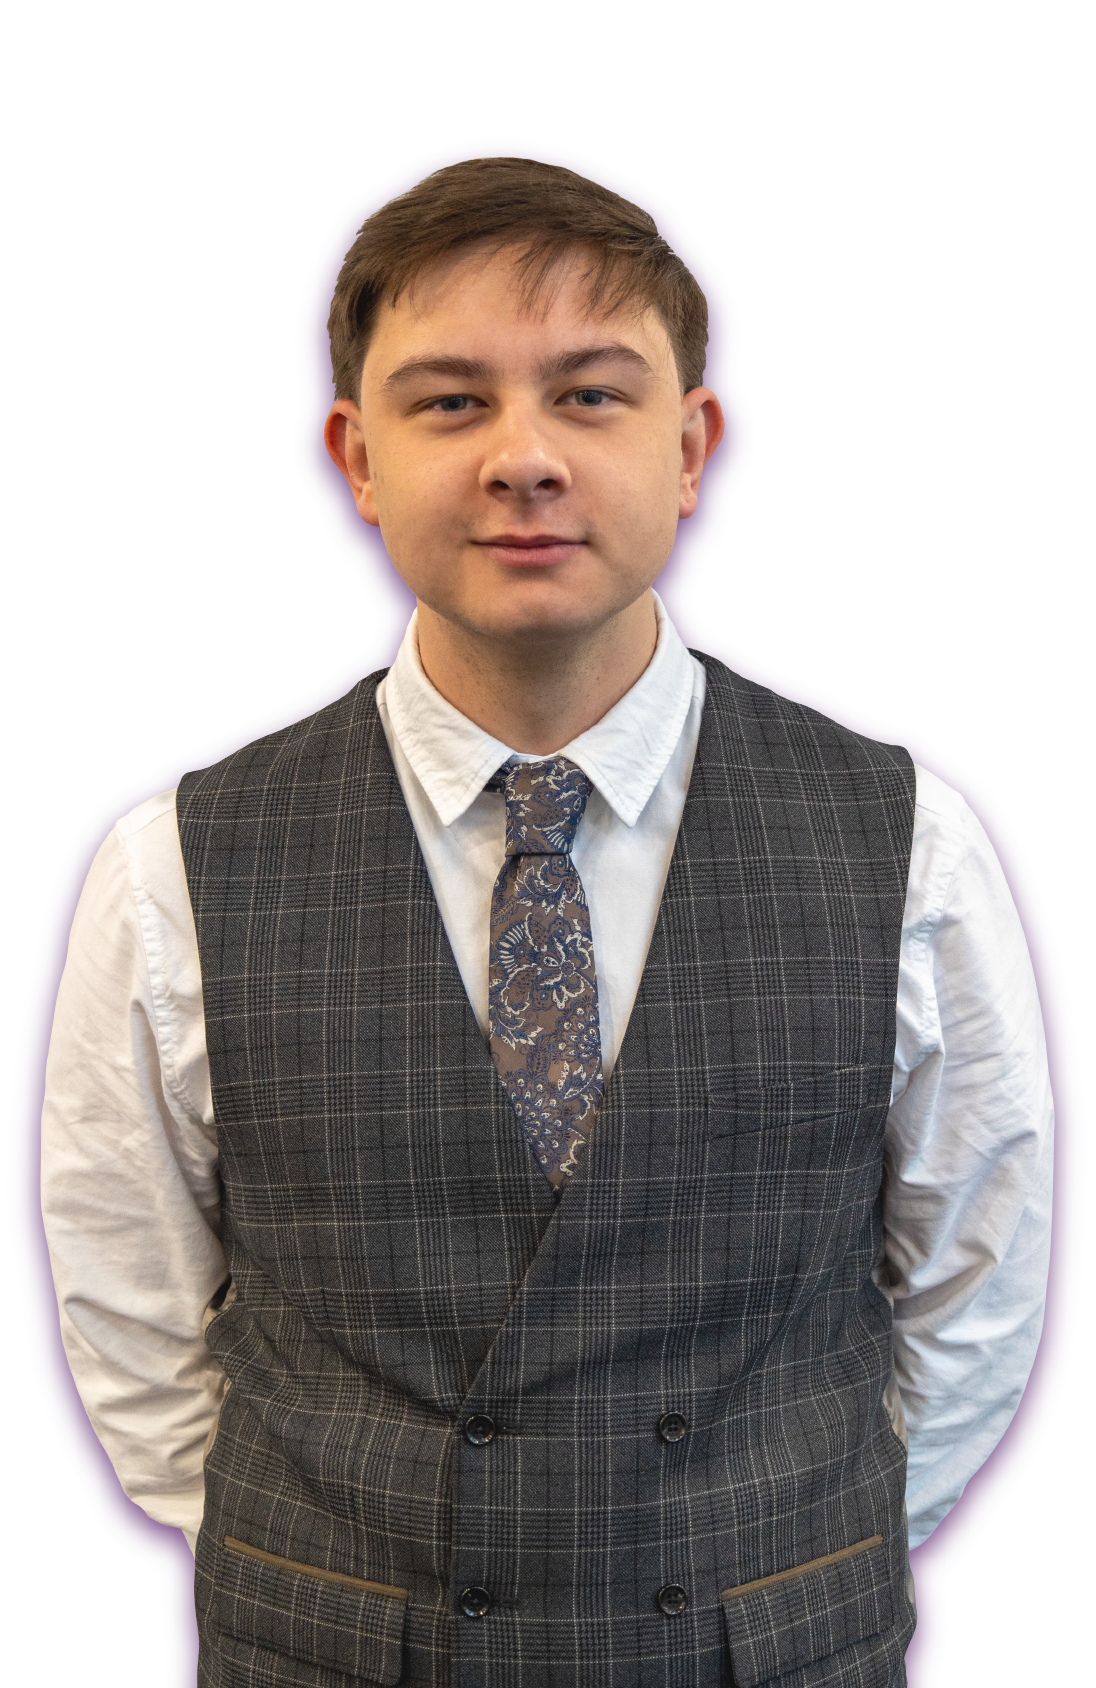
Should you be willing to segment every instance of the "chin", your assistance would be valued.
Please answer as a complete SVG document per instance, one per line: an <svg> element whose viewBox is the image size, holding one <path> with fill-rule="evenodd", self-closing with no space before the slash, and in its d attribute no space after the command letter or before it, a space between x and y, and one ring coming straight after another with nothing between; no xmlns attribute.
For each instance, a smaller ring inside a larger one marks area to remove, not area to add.
<svg viewBox="0 0 1096 1688"><path fill-rule="evenodd" d="M567 577L478 582L471 586L464 602L468 623L485 637L539 640L579 635L593 631L629 607L648 589L647 579L606 578L588 567L567 569Z"/></svg>
<svg viewBox="0 0 1096 1688"><path fill-rule="evenodd" d="M588 595L551 594L536 593L535 601L490 603L483 598L454 618L480 637L498 641L539 642L578 636L599 627L626 606L614 603L602 605L591 603Z"/></svg>

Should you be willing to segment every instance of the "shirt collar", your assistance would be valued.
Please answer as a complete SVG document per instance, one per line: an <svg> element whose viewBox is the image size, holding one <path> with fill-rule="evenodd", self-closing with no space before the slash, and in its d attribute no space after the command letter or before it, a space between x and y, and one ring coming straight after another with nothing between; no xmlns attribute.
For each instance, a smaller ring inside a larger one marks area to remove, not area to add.
<svg viewBox="0 0 1096 1688"><path fill-rule="evenodd" d="M657 645L650 663L630 690L600 721L559 750L582 769L624 824L634 826L667 766L683 728L693 692L693 663L657 595L653 594L658 624ZM446 701L428 680L418 656L416 610L385 682L385 700L393 733L444 827L452 824L478 796L492 773L515 753L507 745L483 731ZM522 761L544 759L521 754Z"/></svg>

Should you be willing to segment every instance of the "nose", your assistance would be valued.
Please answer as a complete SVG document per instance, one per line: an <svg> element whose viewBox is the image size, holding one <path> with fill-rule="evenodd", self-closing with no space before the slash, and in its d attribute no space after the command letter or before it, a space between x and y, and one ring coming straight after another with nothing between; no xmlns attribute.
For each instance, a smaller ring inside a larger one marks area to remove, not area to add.
<svg viewBox="0 0 1096 1688"><path fill-rule="evenodd" d="M568 489L571 484L571 473L544 420L533 407L512 405L501 411L487 439L487 448L480 472L480 486L493 496L525 502L549 498Z"/></svg>

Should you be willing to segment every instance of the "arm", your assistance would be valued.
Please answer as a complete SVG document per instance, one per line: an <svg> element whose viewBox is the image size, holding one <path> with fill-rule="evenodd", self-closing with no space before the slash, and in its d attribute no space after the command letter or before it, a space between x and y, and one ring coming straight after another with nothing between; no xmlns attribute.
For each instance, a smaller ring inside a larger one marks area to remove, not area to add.
<svg viewBox="0 0 1096 1688"><path fill-rule="evenodd" d="M957 1501L966 1483L996 1446L1016 1410L1034 1359L1041 1329L1049 1250L1053 1115L1041 1018L1032 969L1018 918L994 852L977 820L953 791L919 769L917 821L904 927L894 1094L887 1129L885 1188L886 1276L894 1306L894 1366L909 1435L908 1508L911 1546L920 1545Z"/></svg>
<svg viewBox="0 0 1096 1688"><path fill-rule="evenodd" d="M175 822L173 793L143 805L115 828L95 859L78 906L57 1005L49 1056L43 1126L43 1208L67 1357L85 1408L127 1494L157 1521L182 1527L192 1544L203 1514L203 1451L218 1412L225 1379L201 1339L209 1307L227 1273L218 1236L219 1184L197 953Z"/></svg>

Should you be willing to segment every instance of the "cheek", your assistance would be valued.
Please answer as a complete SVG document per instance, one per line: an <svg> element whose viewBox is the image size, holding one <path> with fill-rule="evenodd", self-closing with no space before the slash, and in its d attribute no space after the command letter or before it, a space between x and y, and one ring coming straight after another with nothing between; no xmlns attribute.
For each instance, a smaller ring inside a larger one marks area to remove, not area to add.
<svg viewBox="0 0 1096 1688"><path fill-rule="evenodd" d="M676 528L680 485L680 443L677 435L661 428L653 428L627 442L627 448L615 465L609 498L621 523L635 534L641 530L660 535L668 527Z"/></svg>
<svg viewBox="0 0 1096 1688"><path fill-rule="evenodd" d="M401 570L410 569L425 580L435 568L451 566L454 545L459 545L465 525L466 479L449 456L441 460L409 451L401 452L398 444L382 453L374 470L373 489L381 533L390 554Z"/></svg>
<svg viewBox="0 0 1096 1688"><path fill-rule="evenodd" d="M373 491L382 528L392 532L414 530L428 510L430 502L430 482L412 456L391 447L370 457Z"/></svg>
<svg viewBox="0 0 1096 1688"><path fill-rule="evenodd" d="M444 521L465 505L468 496L470 472L460 453L450 450L444 452L395 454L395 460L389 464L391 490L406 508L402 513L411 524L421 526Z"/></svg>

